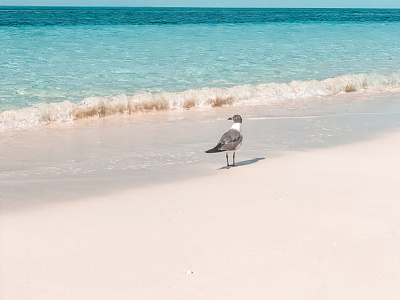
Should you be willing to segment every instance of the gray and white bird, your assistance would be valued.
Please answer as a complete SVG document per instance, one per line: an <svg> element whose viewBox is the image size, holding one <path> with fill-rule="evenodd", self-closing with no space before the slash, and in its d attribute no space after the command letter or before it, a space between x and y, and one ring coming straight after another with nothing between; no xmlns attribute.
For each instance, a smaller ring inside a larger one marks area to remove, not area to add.
<svg viewBox="0 0 400 300"><path fill-rule="evenodd" d="M235 121L230 130L223 134L223 135L215 147L204 152L207 153L215 153L222 152L226 153L227 166L231 166L229 164L228 153L233 153L233 162L232 166L235 166L235 151L238 150L242 143L243 137L241 131L242 119L240 115L236 115L231 118L227 119Z"/></svg>

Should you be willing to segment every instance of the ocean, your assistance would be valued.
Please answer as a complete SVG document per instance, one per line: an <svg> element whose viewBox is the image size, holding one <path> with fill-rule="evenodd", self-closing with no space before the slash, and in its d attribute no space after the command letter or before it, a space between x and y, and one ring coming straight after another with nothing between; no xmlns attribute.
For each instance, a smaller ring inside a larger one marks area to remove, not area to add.
<svg viewBox="0 0 400 300"><path fill-rule="evenodd" d="M253 105L288 99L303 99L328 96L365 89L388 90L400 84L400 10L374 9L258 9L202 8L134 8L0 7L0 131L36 127L56 122L68 122L83 118L91 120L110 115L134 114L139 111L205 109L229 105Z"/></svg>

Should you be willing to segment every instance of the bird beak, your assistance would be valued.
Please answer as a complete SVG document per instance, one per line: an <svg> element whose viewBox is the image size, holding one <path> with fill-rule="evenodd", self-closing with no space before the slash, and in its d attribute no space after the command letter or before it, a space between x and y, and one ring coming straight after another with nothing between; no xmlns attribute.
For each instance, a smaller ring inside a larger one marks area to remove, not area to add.
<svg viewBox="0 0 400 300"><path fill-rule="evenodd" d="M233 118L231 117L229 118L227 119L229 120L233 120Z"/></svg>

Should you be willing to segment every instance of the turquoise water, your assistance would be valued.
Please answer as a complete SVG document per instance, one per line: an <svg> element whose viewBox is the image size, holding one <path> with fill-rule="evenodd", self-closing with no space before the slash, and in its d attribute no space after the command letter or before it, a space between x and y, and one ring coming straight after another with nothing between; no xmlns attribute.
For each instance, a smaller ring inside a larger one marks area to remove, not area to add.
<svg viewBox="0 0 400 300"><path fill-rule="evenodd" d="M79 198L157 183L211 174L226 163L224 155L208 155L203 152L215 146L220 137L232 124L227 118L239 113L243 118L244 143L236 157L238 164L243 166L288 150L300 151L343 144L369 138L399 126L399 94L384 92L400 85L400 10L392 10L178 9L0 8L0 208L29 206L46 198L56 202L63 198ZM184 113L136 114L137 111L192 109ZM67 126L51 126L29 131L53 122L65 122ZM100 123L90 121L108 115L114 115ZM69 123L82 117L89 121ZM345 93L366 89L367 93ZM220 110L213 107L232 104ZM126 119L121 114L134 114Z"/></svg>
<svg viewBox="0 0 400 300"><path fill-rule="evenodd" d="M86 110L104 105L110 113L131 112L137 109L183 109L194 106L217 106L221 103L244 103L333 94L349 89L355 90L372 86L389 86L400 84L400 10L344 10L188 9L31 9L1 8L0 13L0 69L0 120L5 128L9 128L52 121L72 120L82 115L89 116Z"/></svg>

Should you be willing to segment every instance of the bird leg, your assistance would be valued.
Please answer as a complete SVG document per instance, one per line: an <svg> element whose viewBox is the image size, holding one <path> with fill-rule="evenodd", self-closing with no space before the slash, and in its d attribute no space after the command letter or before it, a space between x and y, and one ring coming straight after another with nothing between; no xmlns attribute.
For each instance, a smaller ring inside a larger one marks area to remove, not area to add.
<svg viewBox="0 0 400 300"><path fill-rule="evenodd" d="M227 166L229 166L228 154L226 153Z"/></svg>
<svg viewBox="0 0 400 300"><path fill-rule="evenodd" d="M235 166L235 152L233 152L233 166Z"/></svg>

